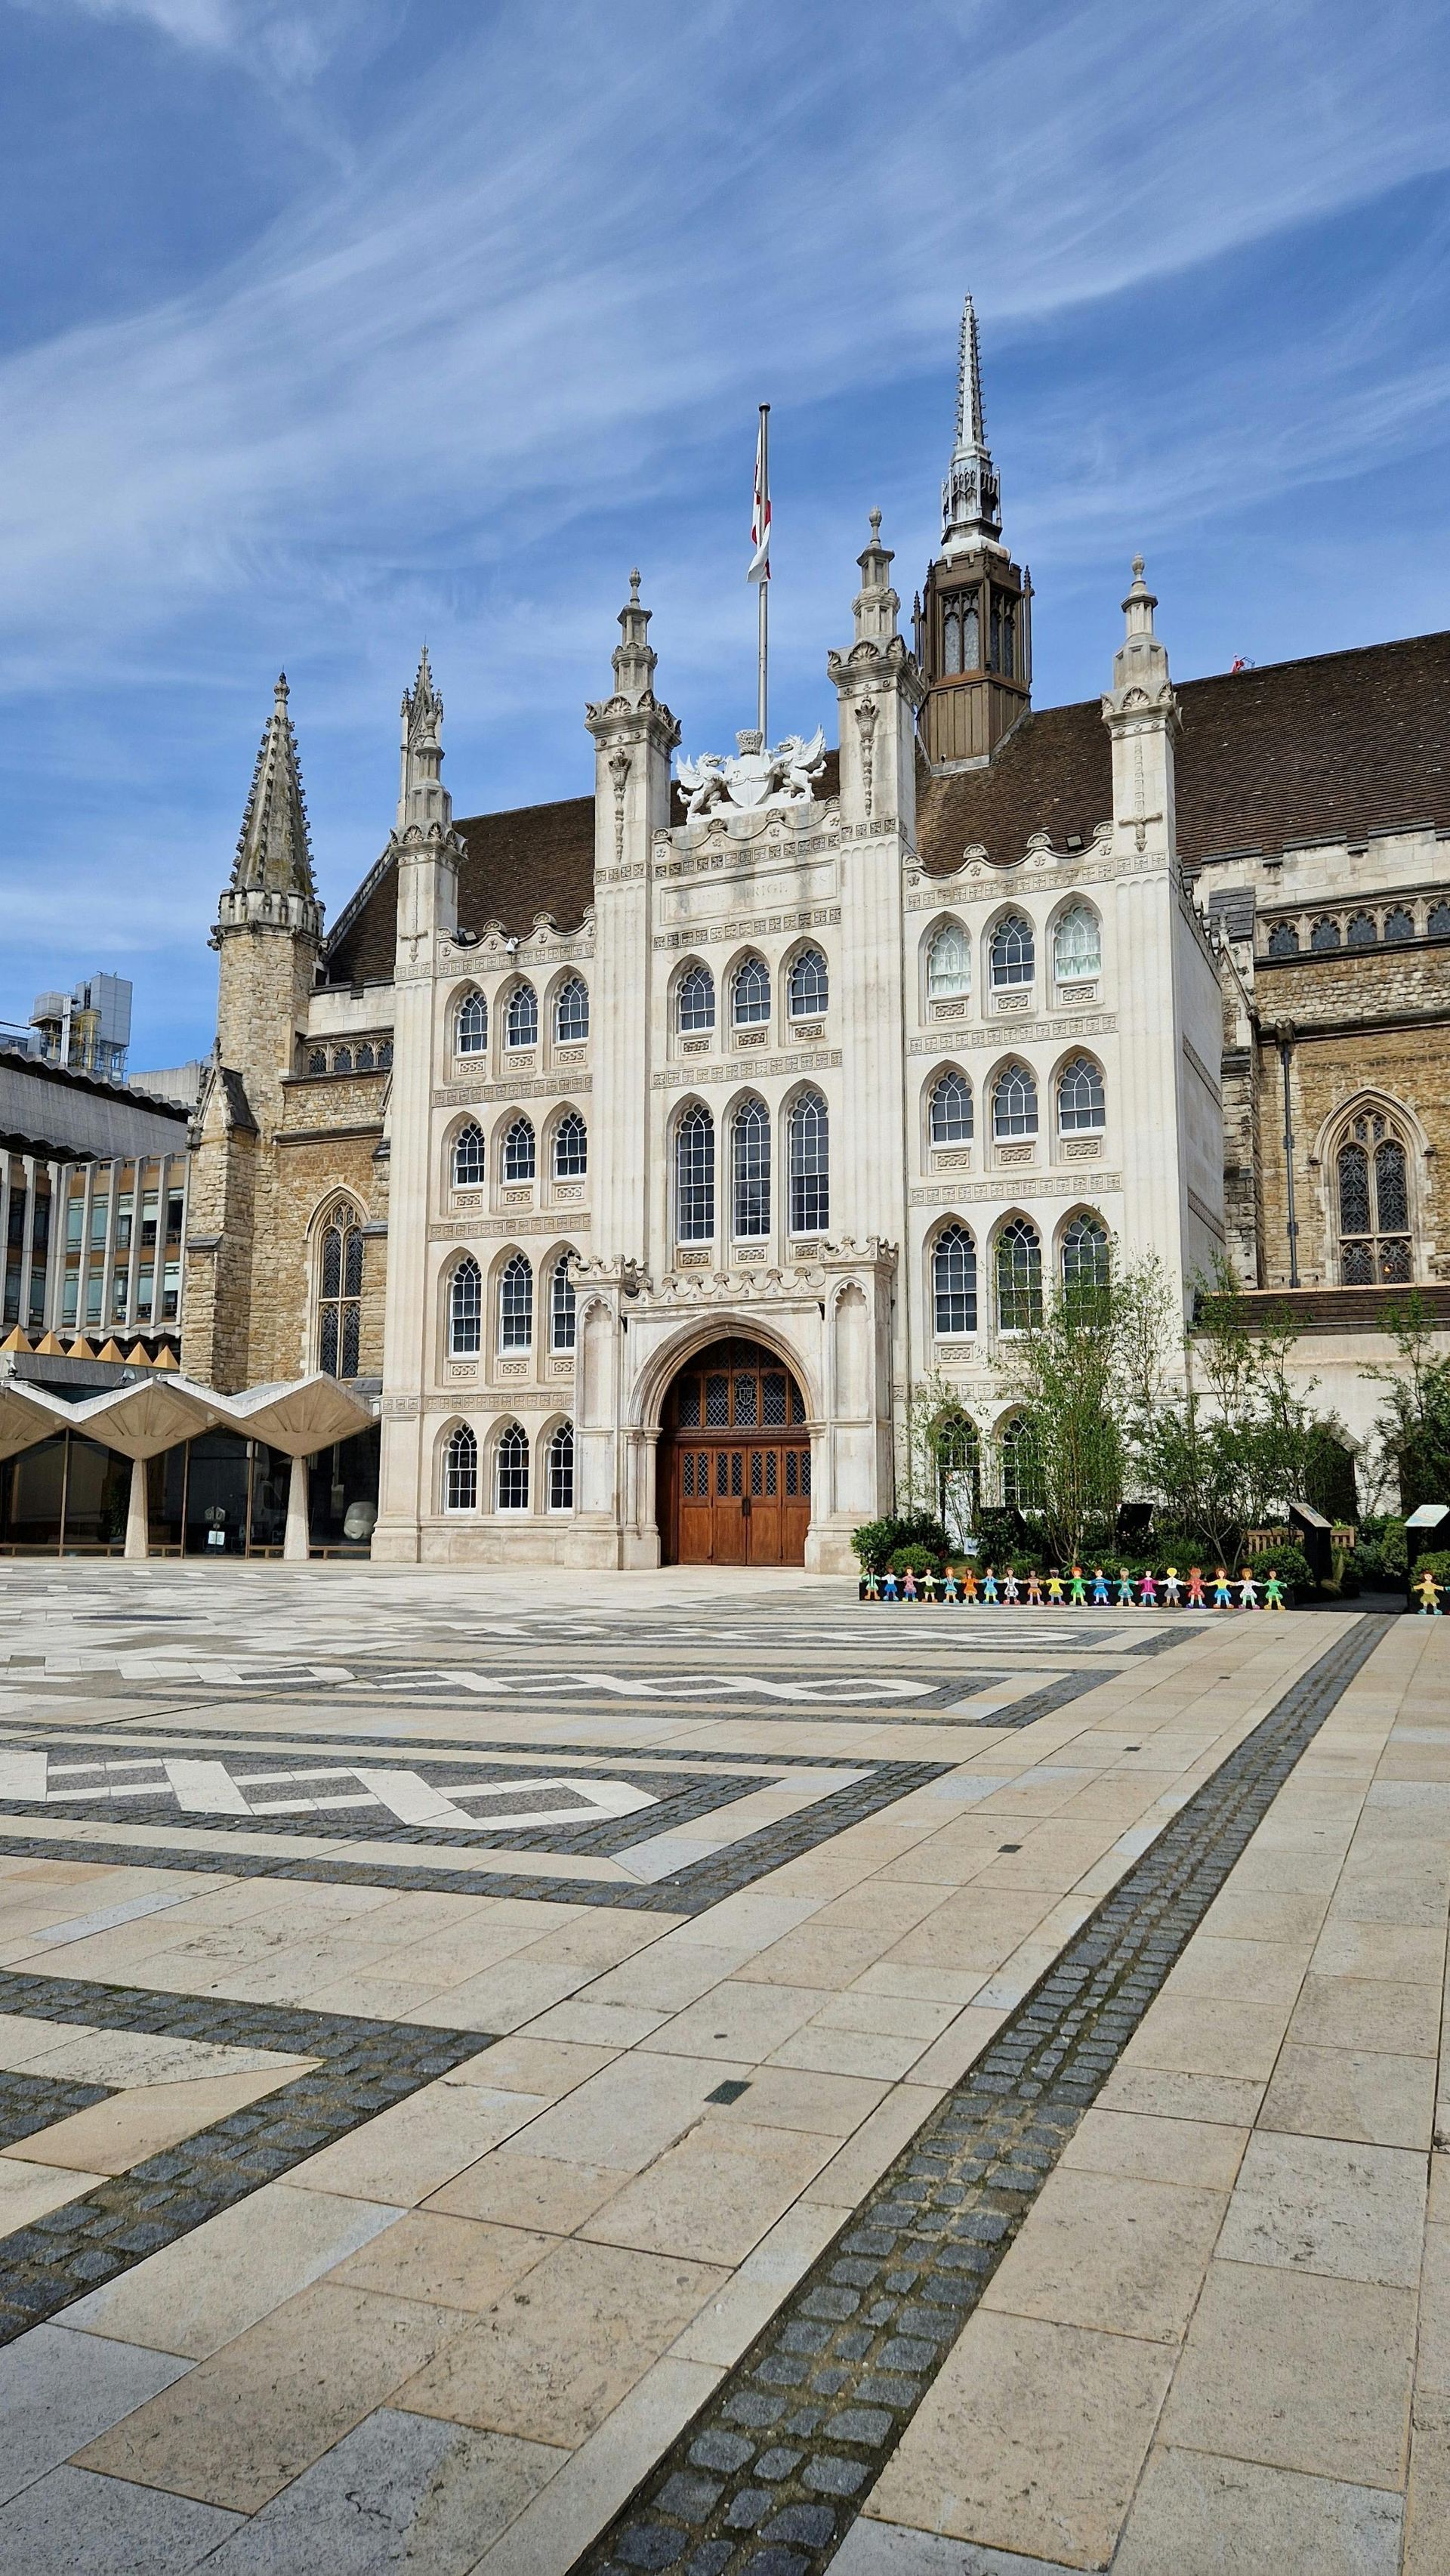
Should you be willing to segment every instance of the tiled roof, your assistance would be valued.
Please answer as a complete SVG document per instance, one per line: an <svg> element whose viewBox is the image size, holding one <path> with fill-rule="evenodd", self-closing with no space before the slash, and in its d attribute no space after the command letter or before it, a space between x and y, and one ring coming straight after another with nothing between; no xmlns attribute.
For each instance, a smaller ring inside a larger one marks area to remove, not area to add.
<svg viewBox="0 0 1450 2576"><path fill-rule="evenodd" d="M1321 837L1358 839L1378 828L1424 821L1450 831L1450 632L1189 681L1177 687L1183 723L1176 756L1178 845L1190 865L1219 853ZM1028 713L987 767L933 778L921 767L918 800L919 848L929 872L956 869L966 846L980 843L997 863L1019 859L1032 833L1045 831L1059 850L1073 834L1085 843L1111 810L1110 748L1097 699ZM564 929L576 929L593 894L594 805L588 796L458 822L468 852L460 875L459 923L475 931L494 920L522 938L546 912ZM358 983L391 978L394 949L395 898L390 869L381 865L340 917L327 953L331 980ZM819 793L838 790L838 758L831 753Z"/></svg>

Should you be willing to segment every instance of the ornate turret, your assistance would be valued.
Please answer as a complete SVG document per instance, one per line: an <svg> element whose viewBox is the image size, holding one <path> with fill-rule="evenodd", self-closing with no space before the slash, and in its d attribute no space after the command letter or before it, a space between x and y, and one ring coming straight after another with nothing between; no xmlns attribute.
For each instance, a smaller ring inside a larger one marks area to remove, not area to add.
<svg viewBox="0 0 1450 2576"><path fill-rule="evenodd" d="M401 705L401 743L400 786L396 830L401 834L410 827L447 834L451 826L451 799L441 783L443 702L435 686L425 643L412 689L404 693Z"/></svg>
<svg viewBox="0 0 1450 2576"><path fill-rule="evenodd" d="M1010 559L1002 542L999 482L985 438L978 331L971 296L965 299L961 328L956 437L942 492L943 530L941 552L928 571L919 613L914 615L917 654L929 689L921 719L922 738L933 767L948 768L986 760L1029 704L1031 671L1030 580Z"/></svg>
<svg viewBox="0 0 1450 2576"><path fill-rule="evenodd" d="M323 920L313 878L308 821L284 672L275 684L273 709L261 738L229 883L219 904L218 931L247 926L274 927L320 940Z"/></svg>

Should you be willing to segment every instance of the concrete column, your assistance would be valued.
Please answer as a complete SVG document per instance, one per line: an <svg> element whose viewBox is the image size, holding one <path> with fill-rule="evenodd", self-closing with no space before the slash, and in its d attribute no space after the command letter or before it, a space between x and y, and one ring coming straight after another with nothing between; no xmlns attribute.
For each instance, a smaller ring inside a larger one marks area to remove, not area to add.
<svg viewBox="0 0 1450 2576"><path fill-rule="evenodd" d="M307 1562L309 1557L309 1459L296 1455L291 1462L287 1516L283 1555L287 1562Z"/></svg>
<svg viewBox="0 0 1450 2576"><path fill-rule="evenodd" d="M137 1456L132 1462L126 1535L124 1553L127 1560L148 1558L149 1552L148 1468L146 1459Z"/></svg>

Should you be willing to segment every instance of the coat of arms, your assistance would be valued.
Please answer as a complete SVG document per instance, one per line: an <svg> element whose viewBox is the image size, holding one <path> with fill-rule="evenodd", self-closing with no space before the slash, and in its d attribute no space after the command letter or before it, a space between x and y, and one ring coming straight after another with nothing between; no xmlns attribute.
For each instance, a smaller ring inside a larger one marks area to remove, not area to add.
<svg viewBox="0 0 1450 2576"><path fill-rule="evenodd" d="M691 820L721 805L759 811L812 801L813 783L822 775L825 764L824 732L820 727L810 739L794 734L768 749L757 730L737 734L738 756L701 755L697 760L681 759L678 771L679 782L689 798L687 812Z"/></svg>

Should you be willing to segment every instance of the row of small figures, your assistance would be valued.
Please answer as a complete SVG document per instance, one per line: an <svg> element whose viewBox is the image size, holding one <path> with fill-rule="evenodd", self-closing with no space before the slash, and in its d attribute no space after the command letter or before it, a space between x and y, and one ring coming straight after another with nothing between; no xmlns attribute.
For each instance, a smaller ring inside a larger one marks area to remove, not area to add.
<svg viewBox="0 0 1450 2576"><path fill-rule="evenodd" d="M904 1574L867 1572L860 1587L862 1599L974 1605L1093 1606L1284 1610L1286 1589L1273 1569L1260 1581L1247 1567L1234 1579L1220 1566L1211 1583L1196 1565L1183 1577L1170 1565L1160 1579L1150 1570L1136 1578L1124 1567L1115 1582L1100 1566L1089 1576L1076 1564L1067 1575L1053 1568L1045 1578L1034 1569L1021 1581L1009 1565L1000 1577L989 1566L980 1578L969 1565L957 1572L948 1564L940 1578L929 1569L918 1579L909 1567Z"/></svg>

